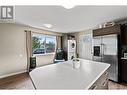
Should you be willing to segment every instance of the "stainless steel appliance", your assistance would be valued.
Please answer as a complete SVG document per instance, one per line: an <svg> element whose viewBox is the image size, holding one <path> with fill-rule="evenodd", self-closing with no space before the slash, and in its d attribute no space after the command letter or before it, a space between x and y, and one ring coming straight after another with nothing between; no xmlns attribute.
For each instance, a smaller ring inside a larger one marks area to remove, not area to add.
<svg viewBox="0 0 127 95"><path fill-rule="evenodd" d="M98 36L93 38L93 43L92 41L93 49L93 60L96 61L108 63L111 65L108 72L109 72L109 79L114 81L118 82L118 35L116 34L111 34L113 35Z"/></svg>

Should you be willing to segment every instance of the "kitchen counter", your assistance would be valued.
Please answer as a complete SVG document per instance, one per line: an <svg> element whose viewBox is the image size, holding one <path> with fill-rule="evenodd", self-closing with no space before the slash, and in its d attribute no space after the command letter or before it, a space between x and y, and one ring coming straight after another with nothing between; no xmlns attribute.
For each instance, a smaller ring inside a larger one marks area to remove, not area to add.
<svg viewBox="0 0 127 95"><path fill-rule="evenodd" d="M102 75L109 67L110 65L105 63L92 61L81 59L80 58L81 64L80 68L76 69L73 68L73 64L72 61L67 61L63 62L60 64L54 64L41 67L37 68L30 72L30 76L37 90L38 89L89 89Z"/></svg>
<svg viewBox="0 0 127 95"><path fill-rule="evenodd" d="M123 59L127 60L127 58L123 57L120 58Z"/></svg>

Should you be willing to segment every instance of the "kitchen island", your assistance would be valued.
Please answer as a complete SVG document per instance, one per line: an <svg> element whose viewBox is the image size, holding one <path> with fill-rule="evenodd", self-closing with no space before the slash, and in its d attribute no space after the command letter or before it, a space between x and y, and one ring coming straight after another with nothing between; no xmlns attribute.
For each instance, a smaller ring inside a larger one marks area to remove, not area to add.
<svg viewBox="0 0 127 95"><path fill-rule="evenodd" d="M41 67L39 67L33 70L29 73L32 81L35 87L35 89L108 89L108 73L107 71L110 65L105 63L92 61L81 59L80 60L80 67L78 68L73 68L73 64L72 60L63 62L61 63L49 65Z"/></svg>

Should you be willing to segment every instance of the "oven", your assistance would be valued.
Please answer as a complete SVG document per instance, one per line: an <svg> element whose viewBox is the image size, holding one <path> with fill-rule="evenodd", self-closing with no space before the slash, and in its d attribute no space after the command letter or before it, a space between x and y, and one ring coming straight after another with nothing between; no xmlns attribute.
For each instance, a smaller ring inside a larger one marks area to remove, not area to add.
<svg viewBox="0 0 127 95"><path fill-rule="evenodd" d="M95 46L93 47L94 53L93 51L93 56L98 56L99 57L100 56L100 52L101 48L100 46Z"/></svg>
<svg viewBox="0 0 127 95"><path fill-rule="evenodd" d="M101 46L99 45L94 45L93 48L93 60L96 61L101 62L102 61L101 52Z"/></svg>

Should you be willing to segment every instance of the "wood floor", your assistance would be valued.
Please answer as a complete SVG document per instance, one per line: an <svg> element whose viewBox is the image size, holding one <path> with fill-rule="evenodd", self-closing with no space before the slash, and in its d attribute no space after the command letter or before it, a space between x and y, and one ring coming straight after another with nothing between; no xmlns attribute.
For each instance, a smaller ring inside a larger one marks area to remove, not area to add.
<svg viewBox="0 0 127 95"><path fill-rule="evenodd" d="M34 87L28 73L24 73L22 74L21 74L9 77L2 79L0 79L0 89L7 89L5 90L13 89L17 89L26 90L24 89L29 90L33 90L34 88ZM109 89L111 90L126 89L127 89L127 84L125 83L120 83L120 84L110 81L109 82Z"/></svg>
<svg viewBox="0 0 127 95"><path fill-rule="evenodd" d="M31 89L31 90L35 88L34 87L28 73L24 73L20 74L13 76L1 79L0 82L0 89L8 89L6 90L11 89L21 89L25 90L26 88L26 90Z"/></svg>
<svg viewBox="0 0 127 95"><path fill-rule="evenodd" d="M109 88L109 90L127 90L127 83L118 83L111 81L108 82Z"/></svg>

